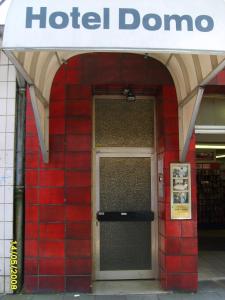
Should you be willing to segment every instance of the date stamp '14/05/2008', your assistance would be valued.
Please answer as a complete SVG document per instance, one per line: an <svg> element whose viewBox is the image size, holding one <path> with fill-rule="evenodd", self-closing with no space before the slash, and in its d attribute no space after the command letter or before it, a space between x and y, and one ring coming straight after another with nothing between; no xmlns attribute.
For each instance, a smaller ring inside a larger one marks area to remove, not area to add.
<svg viewBox="0 0 225 300"><path fill-rule="evenodd" d="M17 245L17 241L12 241L10 247L10 281L11 289L14 291L18 290L17 289L18 269L18 258Z"/></svg>

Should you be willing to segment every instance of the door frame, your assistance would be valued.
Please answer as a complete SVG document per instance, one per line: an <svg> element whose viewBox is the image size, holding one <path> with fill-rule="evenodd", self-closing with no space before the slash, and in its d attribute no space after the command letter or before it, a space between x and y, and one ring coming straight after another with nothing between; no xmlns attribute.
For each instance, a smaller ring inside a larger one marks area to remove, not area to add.
<svg viewBox="0 0 225 300"><path fill-rule="evenodd" d="M111 276L107 278L107 274L103 274L106 276L96 276L100 269L100 245L99 226L97 226L96 214L97 210L97 195L99 195L99 170L97 173L97 163L99 166L99 158L104 155L105 157L115 155L114 157L124 157L133 157L151 157L151 208L155 215L154 220L151 224L152 252L152 269L150 273L150 279L156 279L159 277L158 258L158 212L157 189L157 167L156 144L156 117L155 98L151 96L139 96L138 99L151 99L154 103L154 147L150 148L140 147L96 147L95 142L95 99L119 99L123 98L122 96L110 95L93 96L92 126L93 130L92 137L92 203L92 276L92 281L100 280L122 280L121 275L120 278L115 274L115 279ZM132 271L124 271L124 279L127 279L127 273ZM119 273L116 271L114 272L118 274Z"/></svg>

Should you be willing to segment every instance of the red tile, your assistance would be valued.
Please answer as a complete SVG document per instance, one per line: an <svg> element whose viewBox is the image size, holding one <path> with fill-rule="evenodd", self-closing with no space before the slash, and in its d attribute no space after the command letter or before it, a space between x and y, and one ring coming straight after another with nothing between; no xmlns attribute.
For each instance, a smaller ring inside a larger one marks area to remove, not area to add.
<svg viewBox="0 0 225 300"><path fill-rule="evenodd" d="M37 239L38 237L38 224L34 223L29 223L28 224L27 219L26 217L25 232L25 239Z"/></svg>
<svg viewBox="0 0 225 300"><path fill-rule="evenodd" d="M178 162L179 160L179 155L178 151L166 151L164 154L164 165L165 167L170 165L170 163L174 162Z"/></svg>
<svg viewBox="0 0 225 300"><path fill-rule="evenodd" d="M35 136L26 136L25 145L26 152L35 152L39 151L39 143L38 138L35 134Z"/></svg>
<svg viewBox="0 0 225 300"><path fill-rule="evenodd" d="M38 184L38 172L37 170L27 169L25 171L25 181L26 187L31 186L37 186Z"/></svg>
<svg viewBox="0 0 225 300"><path fill-rule="evenodd" d="M49 126L49 130L50 134L56 134L54 135L58 134L61 135L59 134L64 134L65 132L65 119L63 118L59 118L59 117L57 118L50 118Z"/></svg>
<svg viewBox="0 0 225 300"><path fill-rule="evenodd" d="M91 134L92 130L92 122L90 118L74 119L68 119L70 118L66 119L66 133L69 134L80 134L84 135L87 134Z"/></svg>
<svg viewBox="0 0 225 300"><path fill-rule="evenodd" d="M89 171L66 171L65 174L65 183L66 187L87 187L91 186L91 172Z"/></svg>
<svg viewBox="0 0 225 300"><path fill-rule="evenodd" d="M89 240L67 240L66 243L66 257L90 257L91 255L91 241Z"/></svg>
<svg viewBox="0 0 225 300"><path fill-rule="evenodd" d="M66 207L66 220L70 222L88 221L91 221L91 207L89 206L81 206L69 205L67 206Z"/></svg>
<svg viewBox="0 0 225 300"><path fill-rule="evenodd" d="M37 152L33 152L29 153L30 152L26 153L25 158L26 169L27 168L31 169L35 168L38 168L39 160L39 153Z"/></svg>
<svg viewBox="0 0 225 300"><path fill-rule="evenodd" d="M68 62L65 66L67 71L68 68L81 69L83 65L82 63L83 59L83 55L76 55L78 56L74 56L68 60Z"/></svg>
<svg viewBox="0 0 225 300"><path fill-rule="evenodd" d="M82 80L82 75L83 75L79 70L72 68L74 69L68 68L66 71L66 83L69 84L79 84Z"/></svg>
<svg viewBox="0 0 225 300"><path fill-rule="evenodd" d="M169 255L180 254L181 252L181 242L180 238L166 238L166 247L165 245L166 249L165 252Z"/></svg>
<svg viewBox="0 0 225 300"><path fill-rule="evenodd" d="M40 239L46 239L50 240L57 239L64 239L64 231L65 226L63 222L63 224L58 224L52 223L54 224L40 224Z"/></svg>
<svg viewBox="0 0 225 300"><path fill-rule="evenodd" d="M62 276L43 276L39 277L39 291L46 292L55 292L53 293L60 292L64 292L64 277Z"/></svg>
<svg viewBox="0 0 225 300"><path fill-rule="evenodd" d="M44 241L40 241L39 244L39 256L42 257L64 257L64 241L56 241L52 242Z"/></svg>
<svg viewBox="0 0 225 300"><path fill-rule="evenodd" d="M170 221L171 219L171 209L170 198L170 194L168 197L167 191L167 187L165 187L165 200L164 198L165 204L165 220ZM169 190L170 192L170 187Z"/></svg>
<svg viewBox="0 0 225 300"><path fill-rule="evenodd" d="M91 86L89 85L68 85L67 88L67 95L66 93L67 99L74 99L72 100L79 99L88 99L92 97L92 93Z"/></svg>
<svg viewBox="0 0 225 300"><path fill-rule="evenodd" d="M63 85L61 86L65 87L65 83L64 85L65 80L66 66L64 63L57 71L54 78L53 83L53 85Z"/></svg>
<svg viewBox="0 0 225 300"><path fill-rule="evenodd" d="M91 169L91 152L68 152L66 153L65 162L65 167L70 169L73 168L87 170Z"/></svg>
<svg viewBox="0 0 225 300"><path fill-rule="evenodd" d="M92 115L92 102L89 100L67 100L66 103L66 115L69 116L87 116L91 117Z"/></svg>
<svg viewBox="0 0 225 300"><path fill-rule="evenodd" d="M165 175L164 180L165 178L164 183L164 197L166 205L165 207L166 211L165 214L166 220L171 220L170 202L170 196L171 198L170 191L170 185L167 179L170 176L166 174L168 173L167 172L168 171L164 172Z"/></svg>
<svg viewBox="0 0 225 300"><path fill-rule="evenodd" d="M92 145L91 135L67 135L66 138L66 150L69 151L91 151Z"/></svg>
<svg viewBox="0 0 225 300"><path fill-rule="evenodd" d="M174 86L163 85L162 91L163 93L163 99L171 100L176 99L177 99L176 92L176 90Z"/></svg>
<svg viewBox="0 0 225 300"><path fill-rule="evenodd" d="M60 101L54 101L50 102L50 116L51 118L56 117L65 117L65 103L63 99L58 100Z"/></svg>
<svg viewBox="0 0 225 300"><path fill-rule="evenodd" d="M169 134L165 135L165 145L166 149L170 151L171 150L178 150L179 148L179 138L178 134Z"/></svg>
<svg viewBox="0 0 225 300"><path fill-rule="evenodd" d="M172 273L177 273L181 271L181 256L167 256L166 254L166 271Z"/></svg>
<svg viewBox="0 0 225 300"><path fill-rule="evenodd" d="M166 222L165 226L166 224L165 231L166 237L180 237L181 235L181 221L166 221Z"/></svg>
<svg viewBox="0 0 225 300"><path fill-rule="evenodd" d="M189 151L194 151L195 153L196 139L195 133L193 133L192 136L189 147Z"/></svg>
<svg viewBox="0 0 225 300"><path fill-rule="evenodd" d="M179 290L183 289L181 287L181 278L182 274L166 274L166 276L165 280L166 284L165 289L168 290Z"/></svg>
<svg viewBox="0 0 225 300"><path fill-rule="evenodd" d="M90 187L86 187L78 188L80 187L75 188L71 187L69 187L65 189L65 194L66 202L70 204L77 204L90 205L91 203L91 189Z"/></svg>
<svg viewBox="0 0 225 300"><path fill-rule="evenodd" d="M69 239L87 239L85 240L91 239L91 223L67 223L66 226L66 238Z"/></svg>
<svg viewBox="0 0 225 300"><path fill-rule="evenodd" d="M56 152L50 151L49 162L47 164L42 161L40 163L40 168L45 169L55 169L64 168L65 166L65 156L64 151L62 152ZM53 148L52 150L54 150Z"/></svg>
<svg viewBox="0 0 225 300"><path fill-rule="evenodd" d="M39 189L35 188L26 187L25 192L25 202L31 204L37 204L39 203L38 198L38 190Z"/></svg>
<svg viewBox="0 0 225 300"><path fill-rule="evenodd" d="M34 119L33 109L30 101L27 101L26 110L26 121L30 119L32 119L30 120Z"/></svg>
<svg viewBox="0 0 225 300"><path fill-rule="evenodd" d="M64 222L64 206L53 206L55 205L45 206L43 204L40 208L40 222Z"/></svg>
<svg viewBox="0 0 225 300"><path fill-rule="evenodd" d="M54 81L52 87L51 91L50 102L58 100L64 100L65 98L65 88L64 83L60 84L54 84Z"/></svg>
<svg viewBox="0 0 225 300"><path fill-rule="evenodd" d="M198 248L197 239L195 238L182 238L181 243L181 253L184 255L198 255Z"/></svg>
<svg viewBox="0 0 225 300"><path fill-rule="evenodd" d="M181 266L182 272L186 272L197 273L198 271L198 257L197 255L195 256L181 256Z"/></svg>
<svg viewBox="0 0 225 300"><path fill-rule="evenodd" d="M26 293L33 293L37 292L38 288L38 277L36 276L29 276L25 275L24 278L24 289Z"/></svg>
<svg viewBox="0 0 225 300"><path fill-rule="evenodd" d="M39 206L33 205L26 205L25 212L26 223L27 222L37 222L38 220L38 218Z"/></svg>
<svg viewBox="0 0 225 300"><path fill-rule="evenodd" d="M46 259L42 258L39 262L39 274L42 275L64 275L65 264L65 260L63 259L58 259L60 258L55 259L51 259L51 258Z"/></svg>
<svg viewBox="0 0 225 300"><path fill-rule="evenodd" d="M24 266L25 270L25 274L28 275L37 275L38 273L38 261L37 259L33 259L25 258Z"/></svg>
<svg viewBox="0 0 225 300"><path fill-rule="evenodd" d="M192 220L188 221L182 221L182 237L197 237L197 223Z"/></svg>
<svg viewBox="0 0 225 300"><path fill-rule="evenodd" d="M29 116L26 120L26 134L29 135L35 135L37 134L37 130L34 117L33 116L33 111L32 106L29 113L30 118ZM27 113L28 115L28 110Z"/></svg>
<svg viewBox="0 0 225 300"><path fill-rule="evenodd" d="M33 257L37 256L38 252L38 241L36 240L25 240L25 256L28 257Z"/></svg>
<svg viewBox="0 0 225 300"><path fill-rule="evenodd" d="M165 280L166 284L165 285L165 289L170 290L181 290L182 292L186 291L187 292L196 292L198 284L197 275L196 273L192 273L190 274L167 274Z"/></svg>
<svg viewBox="0 0 225 300"><path fill-rule="evenodd" d="M49 138L50 150L51 152L51 149L54 149L54 152L59 151L64 151L65 145L65 136L63 135L54 135L50 134Z"/></svg>
<svg viewBox="0 0 225 300"><path fill-rule="evenodd" d="M64 186L64 170L40 170L40 186L48 186L57 187Z"/></svg>
<svg viewBox="0 0 225 300"><path fill-rule="evenodd" d="M169 99L171 100L165 99L162 104L161 109L162 116L165 118L176 118L177 120L178 112L178 104L177 99ZM176 122L177 124L177 121Z"/></svg>
<svg viewBox="0 0 225 300"><path fill-rule="evenodd" d="M91 293L91 291L92 281L90 276L75 277L73 276L67 276L66 279L66 291L68 292L72 292L77 291L75 292Z"/></svg>
<svg viewBox="0 0 225 300"><path fill-rule="evenodd" d="M78 258L76 259L66 259L66 267L65 271L66 275L90 275L92 272L92 262L90 258Z"/></svg>
<svg viewBox="0 0 225 300"><path fill-rule="evenodd" d="M40 204L64 204L64 188L40 188L39 190L39 194Z"/></svg>

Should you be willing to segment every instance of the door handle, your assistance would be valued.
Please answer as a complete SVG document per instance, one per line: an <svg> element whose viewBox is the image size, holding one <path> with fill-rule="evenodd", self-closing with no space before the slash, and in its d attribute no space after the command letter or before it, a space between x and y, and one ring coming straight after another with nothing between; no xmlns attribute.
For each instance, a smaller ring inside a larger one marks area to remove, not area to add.
<svg viewBox="0 0 225 300"><path fill-rule="evenodd" d="M150 222L154 220L154 212L150 211L146 211L130 212L114 212L116 211L111 212L107 212L99 211L96 215L96 219L100 222L105 222L124 221L143 222Z"/></svg>

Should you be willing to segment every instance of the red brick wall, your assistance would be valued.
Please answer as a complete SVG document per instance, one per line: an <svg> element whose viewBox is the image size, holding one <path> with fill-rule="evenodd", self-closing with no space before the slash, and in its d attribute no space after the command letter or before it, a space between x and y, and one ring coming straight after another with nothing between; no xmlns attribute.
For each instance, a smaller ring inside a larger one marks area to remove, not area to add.
<svg viewBox="0 0 225 300"><path fill-rule="evenodd" d="M158 160L163 159L164 187L164 197L159 199L159 263L160 277L163 288L171 290L179 290L196 291L197 287L197 261L198 257L197 238L197 216L196 193L196 178L195 155L195 138L193 135L187 158L187 162L191 162L192 176L192 220L182 221L170 219L170 163L175 162L179 162L178 118L178 107L175 89L173 87L165 86L162 89L162 93L157 100L158 145Z"/></svg>
<svg viewBox="0 0 225 300"><path fill-rule="evenodd" d="M77 84L69 86L65 77L70 71L63 68L58 73L54 81L52 88L50 106L50 163L45 165L42 161L30 101L27 106L26 167L26 213L25 236L25 292L46 291L52 291L57 292L70 291L89 292L91 283L91 180L91 156L92 122L92 98L91 87Z"/></svg>

